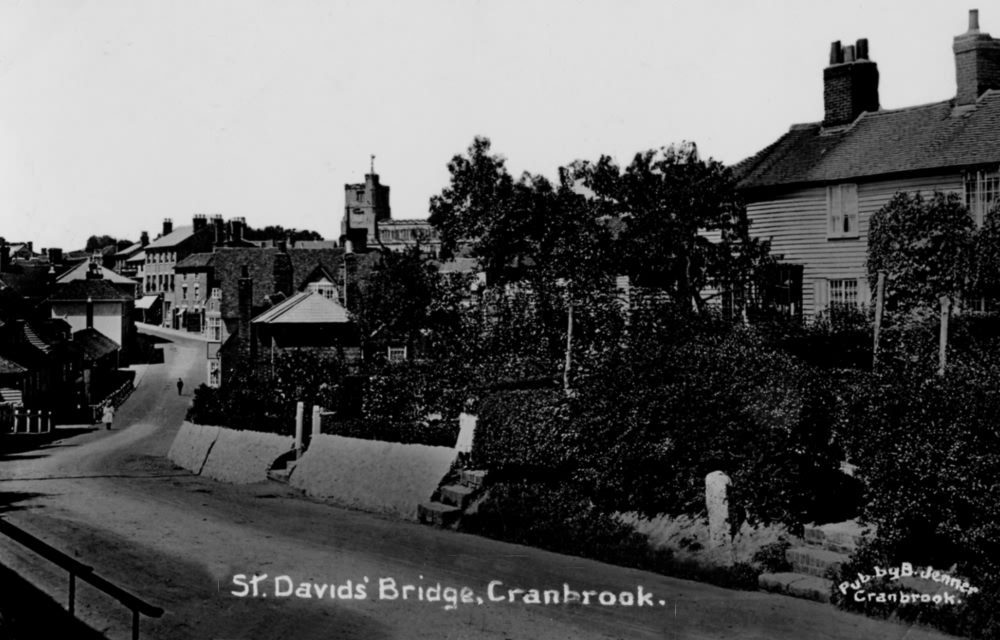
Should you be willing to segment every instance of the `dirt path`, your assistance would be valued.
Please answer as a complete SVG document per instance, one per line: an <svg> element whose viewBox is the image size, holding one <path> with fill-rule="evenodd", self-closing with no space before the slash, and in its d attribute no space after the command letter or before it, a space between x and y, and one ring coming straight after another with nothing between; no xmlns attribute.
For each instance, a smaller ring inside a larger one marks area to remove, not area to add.
<svg viewBox="0 0 1000 640"><path fill-rule="evenodd" d="M14 506L4 517L96 568L97 572L168 611L161 620L143 620L143 637L266 640L284 638L658 638L845 638L941 638L945 637L836 611L832 607L769 594L737 592L345 510L302 498L282 485L227 486L174 469L165 458L194 388L204 380L204 343L170 335L163 364L148 367L142 383L119 413L115 432L94 431L44 449L0 459L0 490ZM509 589L592 590L631 594L632 605L532 604L490 601L489 583L502 582L492 593L509 598ZM0 560L63 603L66 599L66 575L6 540L0 540ZM79 590L79 616L112 638L129 638L129 612L110 599L83 585ZM257 596L238 597L234 575L263 575ZM468 587L472 603L431 601L438 583L447 597ZM280 589L306 582L310 597L280 596ZM378 585L415 586L405 601ZM185 396L178 397L174 384L179 376L185 379Z"/></svg>

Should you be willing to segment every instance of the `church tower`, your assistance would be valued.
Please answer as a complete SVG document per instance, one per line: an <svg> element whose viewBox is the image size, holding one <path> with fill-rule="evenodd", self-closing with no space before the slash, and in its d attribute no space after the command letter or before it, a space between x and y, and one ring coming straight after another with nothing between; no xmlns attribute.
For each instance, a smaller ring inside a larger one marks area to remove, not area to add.
<svg viewBox="0 0 1000 640"><path fill-rule="evenodd" d="M389 187L381 184L372 164L372 171L365 176L365 183L345 184L345 207L340 240L350 240L357 251L364 251L370 243L374 245L377 241L375 236L377 222L391 220L389 193Z"/></svg>

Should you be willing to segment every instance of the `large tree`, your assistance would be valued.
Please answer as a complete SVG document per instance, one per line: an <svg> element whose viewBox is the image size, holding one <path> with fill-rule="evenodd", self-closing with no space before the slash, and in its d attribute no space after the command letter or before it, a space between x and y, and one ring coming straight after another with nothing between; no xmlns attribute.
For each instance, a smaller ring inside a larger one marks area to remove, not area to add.
<svg viewBox="0 0 1000 640"><path fill-rule="evenodd" d="M244 235L245 239L254 241L267 240L279 241L290 239L295 242L302 241L319 241L323 240L323 236L314 231L291 228L286 229L280 225L269 225L259 229L248 227L244 230Z"/></svg>
<svg viewBox="0 0 1000 640"><path fill-rule="evenodd" d="M598 214L623 223L616 245L622 272L628 275L634 285L667 291L676 301L704 308L711 291L735 290L750 294L769 263L769 242L751 237L744 204L737 191L737 181L731 170L715 160L701 160L694 144L682 144L636 154L631 164L622 169L614 159L604 155L596 162L577 161L573 166L573 176L592 192Z"/></svg>

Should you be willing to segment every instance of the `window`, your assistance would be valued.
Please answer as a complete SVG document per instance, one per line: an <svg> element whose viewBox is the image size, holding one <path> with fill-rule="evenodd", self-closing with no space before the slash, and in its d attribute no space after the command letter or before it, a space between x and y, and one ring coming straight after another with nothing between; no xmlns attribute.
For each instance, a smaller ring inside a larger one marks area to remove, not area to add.
<svg viewBox="0 0 1000 640"><path fill-rule="evenodd" d="M216 342L222 342L222 322L221 317L207 317L208 333L208 340Z"/></svg>
<svg viewBox="0 0 1000 640"><path fill-rule="evenodd" d="M186 284L182 284L182 300L187 300L187 294L188 288Z"/></svg>
<svg viewBox="0 0 1000 640"><path fill-rule="evenodd" d="M219 360L209 360L208 365L208 384L210 387L217 388L221 385L221 369Z"/></svg>
<svg viewBox="0 0 1000 640"><path fill-rule="evenodd" d="M843 184L827 187L828 238L858 238L858 201L856 184Z"/></svg>
<svg viewBox="0 0 1000 640"><path fill-rule="evenodd" d="M200 283L195 283L194 286L194 300L200 300Z"/></svg>
<svg viewBox="0 0 1000 640"><path fill-rule="evenodd" d="M857 279L829 280L829 301L831 305L858 305L858 283Z"/></svg>
<svg viewBox="0 0 1000 640"><path fill-rule="evenodd" d="M978 226L982 225L987 215L1000 201L1000 171L976 171L967 173L964 180L965 202Z"/></svg>
<svg viewBox="0 0 1000 640"><path fill-rule="evenodd" d="M174 275L172 274L168 276L169 278L169 283L171 292L172 290L173 292L175 288L174 285Z"/></svg>
<svg viewBox="0 0 1000 640"><path fill-rule="evenodd" d="M211 289L211 298L214 299L221 299L221 288L215 287Z"/></svg>
<svg viewBox="0 0 1000 640"><path fill-rule="evenodd" d="M362 191L357 191L356 194L356 201L359 202L363 202L364 196L364 192Z"/></svg>
<svg viewBox="0 0 1000 640"><path fill-rule="evenodd" d="M388 347L388 360L391 362L398 362L406 360L406 346L402 347Z"/></svg>

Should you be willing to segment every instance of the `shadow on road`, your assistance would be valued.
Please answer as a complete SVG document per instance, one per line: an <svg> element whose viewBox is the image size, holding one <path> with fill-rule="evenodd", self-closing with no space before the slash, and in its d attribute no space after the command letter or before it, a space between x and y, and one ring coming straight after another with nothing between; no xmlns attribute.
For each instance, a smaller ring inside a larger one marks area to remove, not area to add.
<svg viewBox="0 0 1000 640"><path fill-rule="evenodd" d="M28 492L6 491L0 491L0 513L23 509L24 507L15 506L17 503L43 496L44 494Z"/></svg>
<svg viewBox="0 0 1000 640"><path fill-rule="evenodd" d="M6 567L0 564L0 590L5 594L0 606L0 640L29 640L39 638L59 638L87 640L105 640L106 636L89 627L73 617L60 604Z"/></svg>
<svg viewBox="0 0 1000 640"><path fill-rule="evenodd" d="M98 427L84 426L77 427L59 427L47 433L33 434L5 434L0 437L0 461L9 455L18 453L46 448L54 442L63 440L94 431Z"/></svg>

